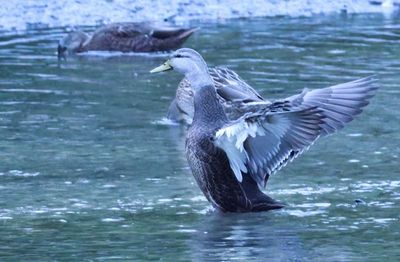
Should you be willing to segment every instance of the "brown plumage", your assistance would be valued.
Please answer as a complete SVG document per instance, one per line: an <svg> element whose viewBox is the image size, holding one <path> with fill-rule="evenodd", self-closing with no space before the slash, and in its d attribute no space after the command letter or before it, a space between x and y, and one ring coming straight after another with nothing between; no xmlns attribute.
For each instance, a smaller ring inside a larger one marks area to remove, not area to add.
<svg viewBox="0 0 400 262"><path fill-rule="evenodd" d="M104 26L98 29L90 36L84 32L78 31L72 32L59 41L58 52L59 57L63 57L68 53L77 53L89 51L109 51L132 52L146 52L167 51L179 48L192 34L198 28L190 28L190 29L171 27L162 27L146 23L115 23Z"/></svg>
<svg viewBox="0 0 400 262"><path fill-rule="evenodd" d="M218 89L206 63L199 53L191 49L183 48L173 53L168 61L150 72L154 73L173 69L185 75L186 79L190 82L193 95L193 121L187 133L186 140L186 154L188 162L197 183L205 196L216 209L226 212L248 212L265 211L282 208L284 206L261 191L266 185L268 178L310 147L319 137L331 134L341 129L358 115L374 95L379 87L373 77L364 78L350 82L320 89L306 90L299 94L283 99L263 104L256 111L247 109L247 99L241 100L242 95L238 95L238 106L243 108L244 114L240 117L232 120L226 112L225 101L219 98ZM236 97L235 89L227 89L221 94L229 94L229 98Z"/></svg>
<svg viewBox="0 0 400 262"><path fill-rule="evenodd" d="M229 123L228 119L221 104L218 100L214 86L209 85L202 87L199 91L195 92L194 99L194 115L193 122L188 131L186 141L186 155L194 177L198 185L207 199L215 208L224 212L252 212L265 211L282 208L283 205L263 193L251 177L245 176L241 183L237 180L231 168L227 154L224 150L216 146L213 140L216 131Z"/></svg>

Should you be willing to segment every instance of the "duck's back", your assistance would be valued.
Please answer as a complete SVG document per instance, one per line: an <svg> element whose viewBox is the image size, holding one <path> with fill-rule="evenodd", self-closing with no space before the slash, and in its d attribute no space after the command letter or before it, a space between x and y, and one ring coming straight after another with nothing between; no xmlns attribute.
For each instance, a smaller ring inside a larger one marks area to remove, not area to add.
<svg viewBox="0 0 400 262"><path fill-rule="evenodd" d="M84 48L88 51L90 50L109 51L132 52L145 52L166 51L178 48L194 31L184 29L164 27L158 27L142 23L114 23L105 26L95 31L91 39Z"/></svg>
<svg viewBox="0 0 400 262"><path fill-rule="evenodd" d="M251 111L250 105L246 104L246 107L242 107L236 106L244 102L268 102L263 99L259 93L250 86L233 71L225 67L218 66L213 68L209 68L209 72L212 79L218 95L217 97L220 103L224 106L224 110L230 120L235 120L244 115L247 111ZM188 124L191 124L194 113L194 106L193 89L188 79L183 78L179 84L177 89L175 98L171 105L168 113L168 117L175 121L183 121Z"/></svg>

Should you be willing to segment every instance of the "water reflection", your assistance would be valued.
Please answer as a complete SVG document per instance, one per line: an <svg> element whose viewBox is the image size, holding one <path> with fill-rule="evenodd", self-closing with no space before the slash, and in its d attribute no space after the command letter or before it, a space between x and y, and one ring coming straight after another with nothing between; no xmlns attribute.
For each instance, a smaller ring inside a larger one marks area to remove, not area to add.
<svg viewBox="0 0 400 262"><path fill-rule="evenodd" d="M280 261L297 260L305 257L309 257L310 252L304 249L302 245L302 239L298 236L301 229L289 224L280 222L279 217L274 214L222 214L218 212L211 212L195 225L196 234L192 234L191 240L188 240L191 250L191 257L193 261L228 261L232 259L242 260L246 260L251 257L259 261Z"/></svg>

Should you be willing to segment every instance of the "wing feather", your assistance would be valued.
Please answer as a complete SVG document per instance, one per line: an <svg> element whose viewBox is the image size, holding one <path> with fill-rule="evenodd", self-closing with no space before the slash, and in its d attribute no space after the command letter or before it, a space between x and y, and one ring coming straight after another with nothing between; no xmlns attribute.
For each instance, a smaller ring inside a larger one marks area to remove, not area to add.
<svg viewBox="0 0 400 262"><path fill-rule="evenodd" d="M217 131L215 141L216 145L226 152L232 169L239 181L242 182L242 173L249 173L260 186L264 186L267 176L275 172L278 167L282 166L282 162L290 156L294 152L298 152L309 146L318 137L321 130L320 125L323 121L318 109L314 107L297 111L285 112L278 112L267 114L248 116Z"/></svg>
<svg viewBox="0 0 400 262"><path fill-rule="evenodd" d="M218 130L215 136L215 144L226 152L232 168L238 180L242 182L242 175L249 175L257 182L260 187L265 186L269 176L280 169L310 147L318 137L332 133L341 128L347 123L354 119L354 117L362 112L362 108L368 105L370 98L374 96L378 87L374 78L368 77L362 79L321 89L311 90L305 90L300 94L267 105L256 113L249 113L236 121Z"/></svg>
<svg viewBox="0 0 400 262"><path fill-rule="evenodd" d="M353 120L355 116L362 112L362 108L369 104L368 100L374 96L378 88L377 81L374 77L367 77L350 82L341 84L340 84L325 88L312 90L311 91L305 90L300 94L287 98L280 102L286 102L293 108L305 108L315 106L322 110L322 114L327 118L324 119L325 123L322 127L323 131L320 135L328 135L344 127L345 124Z"/></svg>

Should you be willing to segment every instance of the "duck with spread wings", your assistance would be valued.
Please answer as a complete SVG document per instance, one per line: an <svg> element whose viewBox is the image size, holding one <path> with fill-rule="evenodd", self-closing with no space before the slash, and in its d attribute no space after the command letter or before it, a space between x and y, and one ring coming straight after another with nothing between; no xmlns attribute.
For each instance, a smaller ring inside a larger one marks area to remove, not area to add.
<svg viewBox="0 0 400 262"><path fill-rule="evenodd" d="M305 90L301 93L284 99L267 103L256 110L250 110L242 116L235 120L229 119L218 97L213 80L209 73L207 65L201 55L192 49L182 48L173 53L167 62L150 72L158 72L173 69L183 74L193 87L194 109L193 121L188 131L186 141L186 154L189 165L197 183L206 197L216 209L226 212L250 212L263 211L282 208L282 204L266 195L262 190L266 185L269 177L306 150L320 137L333 133L342 128L356 116L361 113L362 109L375 94L378 87L375 79L369 77L325 88L312 90ZM241 108L246 108L246 103L242 102Z"/></svg>

